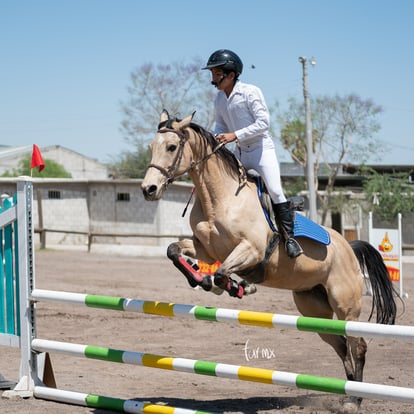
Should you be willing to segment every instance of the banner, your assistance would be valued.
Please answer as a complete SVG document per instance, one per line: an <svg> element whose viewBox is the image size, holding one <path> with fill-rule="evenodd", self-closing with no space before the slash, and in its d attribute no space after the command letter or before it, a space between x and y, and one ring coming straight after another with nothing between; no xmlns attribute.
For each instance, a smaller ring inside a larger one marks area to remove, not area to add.
<svg viewBox="0 0 414 414"><path fill-rule="evenodd" d="M382 257L390 275L391 280L394 282L399 282L401 274L400 263L400 257L399 234L398 230L373 228L372 227L371 232L370 243L379 251Z"/></svg>
<svg viewBox="0 0 414 414"><path fill-rule="evenodd" d="M403 297L402 258L401 220L401 214L398 214L398 229L382 228L374 228L373 226L372 211L369 214L369 241L380 253L386 266L392 281L400 284L399 292L401 297Z"/></svg>

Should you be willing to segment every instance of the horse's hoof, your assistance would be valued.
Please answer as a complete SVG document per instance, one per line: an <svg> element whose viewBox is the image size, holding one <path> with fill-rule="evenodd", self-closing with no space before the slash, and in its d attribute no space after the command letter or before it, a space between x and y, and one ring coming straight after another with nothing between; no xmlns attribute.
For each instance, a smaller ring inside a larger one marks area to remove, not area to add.
<svg viewBox="0 0 414 414"><path fill-rule="evenodd" d="M215 274L214 277L214 285L217 286L222 289L225 289L229 279L227 276L219 274L220 275Z"/></svg>
<svg viewBox="0 0 414 414"><path fill-rule="evenodd" d="M217 295L221 295L224 291L224 290L216 286L213 286L211 290L211 292Z"/></svg>
<svg viewBox="0 0 414 414"><path fill-rule="evenodd" d="M251 295L257 292L257 288L255 284L249 284L245 282L243 282L239 283L243 286L244 294L245 295Z"/></svg>
<svg viewBox="0 0 414 414"><path fill-rule="evenodd" d="M213 293L217 295L221 295L224 291L224 290L220 288L213 283L213 277L209 275L205 275L201 284L199 285L206 291L208 291Z"/></svg>
<svg viewBox="0 0 414 414"><path fill-rule="evenodd" d="M205 291L211 291L213 286L213 281L211 276L207 275L205 276L204 276L200 285Z"/></svg>
<svg viewBox="0 0 414 414"><path fill-rule="evenodd" d="M358 406L352 403L347 403L343 405L342 410L342 414L357 414L358 412Z"/></svg>
<svg viewBox="0 0 414 414"><path fill-rule="evenodd" d="M341 413L344 414L356 414L358 413L361 401L356 397L351 397L346 399L345 399L343 403Z"/></svg>

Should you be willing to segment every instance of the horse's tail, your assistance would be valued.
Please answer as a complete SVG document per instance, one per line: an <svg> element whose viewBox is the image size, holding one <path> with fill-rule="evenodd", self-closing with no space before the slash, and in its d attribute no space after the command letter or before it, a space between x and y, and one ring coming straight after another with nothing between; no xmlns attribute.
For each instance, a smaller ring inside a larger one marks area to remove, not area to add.
<svg viewBox="0 0 414 414"><path fill-rule="evenodd" d="M349 242L358 260L362 273L368 275L371 284L373 297L371 311L369 321L373 315L375 309L376 311L376 322L383 324L394 324L397 312L397 306L394 297L396 293L381 255L370 243L360 240Z"/></svg>

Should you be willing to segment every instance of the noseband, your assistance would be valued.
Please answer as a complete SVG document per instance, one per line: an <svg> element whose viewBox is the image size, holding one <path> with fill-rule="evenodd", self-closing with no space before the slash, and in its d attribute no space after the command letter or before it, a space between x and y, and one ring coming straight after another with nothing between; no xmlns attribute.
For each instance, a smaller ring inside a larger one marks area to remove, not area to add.
<svg viewBox="0 0 414 414"><path fill-rule="evenodd" d="M147 168L153 168L157 169L166 177L165 186L167 186L173 182L175 178L175 173L181 161L183 154L184 150L184 146L186 142L189 138L189 136L180 131L173 129L168 128L158 129L157 133L161 133L172 132L179 136L180 140L178 149L175 157L172 164L167 168L165 168L156 164L150 163ZM185 171L182 175L186 173L191 167Z"/></svg>

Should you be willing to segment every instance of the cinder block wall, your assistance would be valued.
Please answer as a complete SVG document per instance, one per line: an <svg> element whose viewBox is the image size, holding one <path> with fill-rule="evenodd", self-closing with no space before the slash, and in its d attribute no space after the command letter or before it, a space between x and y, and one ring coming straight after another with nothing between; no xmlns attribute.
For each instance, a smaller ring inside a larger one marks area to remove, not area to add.
<svg viewBox="0 0 414 414"><path fill-rule="evenodd" d="M34 192L33 213L34 227L39 228L39 213L42 212L43 227L48 229L70 231L75 233L55 232L46 232L46 246L60 245L71 246L88 245L88 238L86 234L75 234L76 232L106 234L107 236L94 238L93 245L123 245L143 246L149 249L158 247L162 252L172 242L192 234L189 224L189 216L192 205L191 203L184 219L182 214L191 194L192 184L186 183L172 183L161 200L154 202L145 201L141 191L141 180L115 180L33 179ZM360 210L342 213L343 229L355 229L358 238L368 240L368 216ZM402 235L403 247L414 246L414 215L403 216ZM4 196L16 194L16 179L0 178L0 195ZM35 242L39 244L40 237L36 235ZM137 235L134 237L123 237L119 235Z"/></svg>

